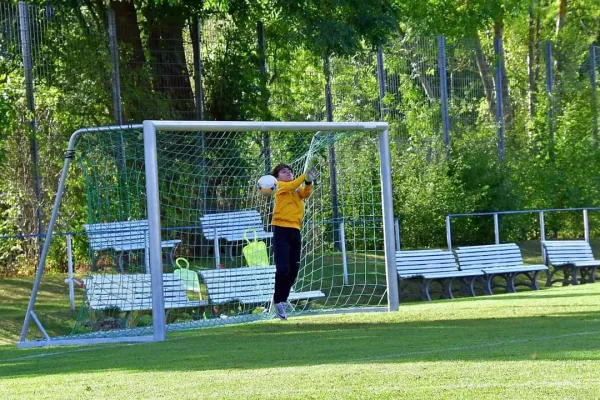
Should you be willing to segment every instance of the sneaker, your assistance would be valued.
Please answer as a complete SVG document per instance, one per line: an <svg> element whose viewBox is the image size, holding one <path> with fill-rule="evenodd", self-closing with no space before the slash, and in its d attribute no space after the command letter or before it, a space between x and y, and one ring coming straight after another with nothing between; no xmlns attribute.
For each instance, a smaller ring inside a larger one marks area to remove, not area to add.
<svg viewBox="0 0 600 400"><path fill-rule="evenodd" d="M283 320L287 320L286 307L286 306L285 302L281 302L276 304L276 316L281 319Z"/></svg>

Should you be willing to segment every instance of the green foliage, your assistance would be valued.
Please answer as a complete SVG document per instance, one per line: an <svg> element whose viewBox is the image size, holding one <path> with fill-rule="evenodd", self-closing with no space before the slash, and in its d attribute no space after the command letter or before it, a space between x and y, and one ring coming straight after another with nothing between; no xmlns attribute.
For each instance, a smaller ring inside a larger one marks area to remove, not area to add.
<svg viewBox="0 0 600 400"><path fill-rule="evenodd" d="M32 22L41 25L35 56L35 116L28 112L19 43L8 38L8 30L0 35L0 214L0 234L11 238L0 240L0 273L32 272L39 253L39 241L18 236L37 232L31 149L31 119L35 117L42 192L43 226L47 224L68 138L77 128L113 124L115 117L112 88L112 62L107 39L107 6L117 11L122 108L125 121L139 121L145 118L195 118L197 113L194 60L194 27L187 24L197 15L202 22L201 52L205 119L321 121L326 119L325 86L330 71L334 121L380 120L379 89L374 48L382 46L387 77L384 103L391 128L395 211L401 222L402 242L410 248L445 245L444 216L449 213L597 206L600 193L600 144L593 125L600 109L597 97L593 103L589 66L589 46L600 42L600 0L568 1L566 23L557 31L557 8L555 2L487 1L405 1L307 0L149 1L127 2L68 2L68 6L31 13ZM117 211L110 192L92 202L86 194L86 179L92 179L100 168L120 168L117 155L86 154L82 173L70 174L57 229L80 231L82 223L96 219L101 214L136 218L143 213L141 165L129 159L114 185L123 187L118 201L128 207ZM211 183L220 188L222 159L237 158L245 169L244 152L263 150L262 137L255 133L231 142L228 148L193 156L188 165L175 159L173 170L203 168L215 176ZM491 38L503 34L505 81L504 160L499 157L495 100L495 62ZM200 181L185 182L173 171L169 182L177 182L165 204L167 214L205 207ZM438 50L435 35L446 34L450 124L450 145L443 144ZM489 242L493 234L491 220L476 217L453 222L454 239L462 244ZM540 231L534 216L503 218L502 237L510 240L538 238ZM558 237L579 237L583 231L576 212L547 217L547 234ZM307 147L311 138L285 140L274 150L283 161L295 160ZM358 162L344 167L363 177L377 173L371 164L377 153L371 149L359 152ZM546 40L553 40L552 77L554 91L547 94L543 46ZM66 269L64 240L59 239L51 249L50 266L58 270ZM257 44L257 21L264 21L266 74L259 70L263 55ZM86 240L75 235L76 264L87 263ZM180 207L178 194L196 186L197 203ZM166 147L175 153L187 143L182 139ZM206 148L220 135L204 135ZM66 4L39 0L36 4ZM229 193L215 195L224 202ZM349 190L344 196L359 196ZM118 14L127 8L132 14ZM138 28L125 32L125 26Z"/></svg>

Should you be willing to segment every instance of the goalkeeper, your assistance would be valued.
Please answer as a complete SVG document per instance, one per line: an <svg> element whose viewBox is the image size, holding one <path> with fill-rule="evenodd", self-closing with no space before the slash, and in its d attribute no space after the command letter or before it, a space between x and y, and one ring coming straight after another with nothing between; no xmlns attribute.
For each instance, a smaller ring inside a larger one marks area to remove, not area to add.
<svg viewBox="0 0 600 400"><path fill-rule="evenodd" d="M300 231L302 219L304 215L304 200L310 197L313 188L312 183L316 173L311 169L306 173L299 176L295 179L291 167L285 164L279 164L273 169L272 174L278 181L277 189L275 193L275 205L272 219L274 252L276 268L275 281L275 287L273 301L276 307L276 315L283 320L287 320L286 305L292 287L298 275L301 252L301 236Z"/></svg>

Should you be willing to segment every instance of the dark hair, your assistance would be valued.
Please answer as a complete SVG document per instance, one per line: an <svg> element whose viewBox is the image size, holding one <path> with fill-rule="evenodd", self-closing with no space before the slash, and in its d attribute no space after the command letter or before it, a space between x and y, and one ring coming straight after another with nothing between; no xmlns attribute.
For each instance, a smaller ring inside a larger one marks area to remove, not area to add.
<svg viewBox="0 0 600 400"><path fill-rule="evenodd" d="M281 163L283 164L278 164L273 170L271 174L272 175L276 178L278 177L279 172L283 169L288 168L286 169L292 170L292 169L289 165L285 164Z"/></svg>

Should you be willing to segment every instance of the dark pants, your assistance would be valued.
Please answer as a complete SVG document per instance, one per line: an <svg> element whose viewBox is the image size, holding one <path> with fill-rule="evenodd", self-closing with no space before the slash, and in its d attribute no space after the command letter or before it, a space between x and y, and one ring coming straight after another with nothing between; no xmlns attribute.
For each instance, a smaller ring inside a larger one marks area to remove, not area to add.
<svg viewBox="0 0 600 400"><path fill-rule="evenodd" d="M301 237L300 230L293 228L274 226L273 246L276 266L275 282L274 303L286 302L289 296L292 287L298 275L301 251Z"/></svg>

